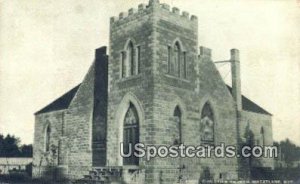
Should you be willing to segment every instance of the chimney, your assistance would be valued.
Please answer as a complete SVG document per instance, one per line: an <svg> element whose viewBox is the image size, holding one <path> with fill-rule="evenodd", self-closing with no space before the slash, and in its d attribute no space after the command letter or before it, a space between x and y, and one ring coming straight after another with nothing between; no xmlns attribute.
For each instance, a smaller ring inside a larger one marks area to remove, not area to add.
<svg viewBox="0 0 300 184"><path fill-rule="evenodd" d="M105 46L98 48L95 50L95 58L97 59L101 58L101 57L106 55L106 53L107 47Z"/></svg>
<svg viewBox="0 0 300 184"><path fill-rule="evenodd" d="M100 83L98 82L104 81L106 88L104 89L107 89L108 71L108 55L106 54L107 50L107 47L105 46L98 48L95 51L95 74L96 76L95 83ZM100 84L95 84L98 85Z"/></svg>
<svg viewBox="0 0 300 184"><path fill-rule="evenodd" d="M235 49L231 49L231 56L230 60L231 64L232 85L232 94L234 99L236 103L236 107L238 111L240 111L242 110L241 85L240 68L239 54L239 50Z"/></svg>

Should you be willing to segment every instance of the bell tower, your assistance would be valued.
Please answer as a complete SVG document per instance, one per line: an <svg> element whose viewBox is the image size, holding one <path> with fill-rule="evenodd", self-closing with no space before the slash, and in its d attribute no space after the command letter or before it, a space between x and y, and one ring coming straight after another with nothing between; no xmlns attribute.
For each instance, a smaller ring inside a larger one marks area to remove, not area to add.
<svg viewBox="0 0 300 184"><path fill-rule="evenodd" d="M197 17L185 11L181 11L175 7L171 8L168 4L162 4L157 0L150 0L148 4L140 4L137 9L131 8L126 12L122 12L116 17L110 18L110 26L108 80L107 158L107 165L127 167L124 159L120 157L120 143L126 139L125 134L128 135L124 129L126 125L125 118L129 108L136 109L136 115L138 131L133 136L139 135L138 141L147 145L160 145L167 144L171 145L175 142L181 142L180 127L186 116L185 108L183 104L188 104L192 101L190 97L196 93L198 76L197 72L198 22ZM158 179L156 167L158 167L162 164L168 167L174 167L176 171L180 164L166 159L159 159L154 158L151 162L146 161L145 158L140 158L134 167L141 168L152 168L153 172L148 172L147 178L154 178ZM172 173L176 175L165 176L172 179L179 174L178 173ZM156 179L154 183L159 183Z"/></svg>
<svg viewBox="0 0 300 184"><path fill-rule="evenodd" d="M159 0L150 0L148 4L140 4L137 9L132 8L125 12L121 12L118 17L111 17L110 22L110 75L111 85L116 81L121 80L125 81L138 75L156 76L162 75L171 78L175 78L187 80L194 80L196 76L192 70L196 65L195 61L198 53L198 20L196 16L192 15L185 11L181 11L176 7L171 8L168 4L163 3L159 3ZM110 86L110 91L114 86Z"/></svg>

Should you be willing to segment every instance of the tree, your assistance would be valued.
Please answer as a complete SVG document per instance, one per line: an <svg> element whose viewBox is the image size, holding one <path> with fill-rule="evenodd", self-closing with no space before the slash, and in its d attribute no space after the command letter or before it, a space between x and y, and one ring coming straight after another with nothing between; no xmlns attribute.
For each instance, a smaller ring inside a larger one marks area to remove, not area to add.
<svg viewBox="0 0 300 184"><path fill-rule="evenodd" d="M20 147L21 155L19 156L24 157L32 157L33 153L33 149L31 144L29 145L23 145Z"/></svg>
<svg viewBox="0 0 300 184"><path fill-rule="evenodd" d="M300 160L300 147L299 147L292 142L287 138L286 140L280 142L279 144L280 150L281 148L281 153L283 156L283 158L286 163L288 167L291 167L294 160L295 161Z"/></svg>
<svg viewBox="0 0 300 184"><path fill-rule="evenodd" d="M19 147L18 147L20 140L14 136L11 136L9 133L3 140L2 146L3 150L1 154L2 157L18 157L20 154Z"/></svg>
<svg viewBox="0 0 300 184"><path fill-rule="evenodd" d="M1 134L0 135L0 157L32 157L32 145L25 145L19 146L20 142L20 139L14 136L9 134L5 136Z"/></svg>
<svg viewBox="0 0 300 184"><path fill-rule="evenodd" d="M4 155L4 137L1 133L0 135L0 157L3 157Z"/></svg>

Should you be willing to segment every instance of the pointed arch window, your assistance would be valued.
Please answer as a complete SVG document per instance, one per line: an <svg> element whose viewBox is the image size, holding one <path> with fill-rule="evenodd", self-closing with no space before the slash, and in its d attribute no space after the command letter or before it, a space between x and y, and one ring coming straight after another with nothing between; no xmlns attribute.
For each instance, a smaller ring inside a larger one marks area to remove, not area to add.
<svg viewBox="0 0 300 184"><path fill-rule="evenodd" d="M168 66L167 73L174 76L182 78L187 78L187 52L183 50L183 49L182 45L180 41L176 41L173 46L167 46L167 58Z"/></svg>
<svg viewBox="0 0 300 184"><path fill-rule="evenodd" d="M123 138L123 149L125 153L128 153L130 148L132 152L135 149L133 149L135 144L139 143L139 119L136 108L134 106L131 102L127 111L124 119ZM137 165L139 164L139 160L137 156L136 158L132 153L131 156L127 158L124 157L123 160L123 164L126 165Z"/></svg>
<svg viewBox="0 0 300 184"><path fill-rule="evenodd" d="M180 106L176 106L173 114L174 129L174 135L173 133L174 140L174 144L177 145L181 144L182 142L182 113L179 107Z"/></svg>
<svg viewBox="0 0 300 184"><path fill-rule="evenodd" d="M135 46L133 42L131 41L130 41L126 44L125 49L126 50L121 51L120 58L120 77L123 78L139 74L141 70L141 46Z"/></svg>
<svg viewBox="0 0 300 184"><path fill-rule="evenodd" d="M262 146L266 145L265 144L265 132L263 127L261 127L260 134L261 134Z"/></svg>
<svg viewBox="0 0 300 184"><path fill-rule="evenodd" d="M186 59L187 55L186 57L186 52L183 52L183 57L181 65L181 76L186 79L187 77L187 57Z"/></svg>
<svg viewBox="0 0 300 184"><path fill-rule="evenodd" d="M134 47L132 42L130 41L127 47L127 66L129 66L129 76L137 74L136 73L136 64L134 60Z"/></svg>
<svg viewBox="0 0 300 184"><path fill-rule="evenodd" d="M172 65L171 52L172 51L171 46L168 46L167 49L168 54L167 52L168 55L167 56L168 67L167 70L168 74L171 74L172 72L172 68L171 70Z"/></svg>
<svg viewBox="0 0 300 184"><path fill-rule="evenodd" d="M124 52L121 52L121 78L127 77L126 76L127 71L126 73L127 69L126 65L127 67L126 62L126 52L122 51Z"/></svg>
<svg viewBox="0 0 300 184"><path fill-rule="evenodd" d="M180 69L181 63L180 65L181 60L180 62L181 56L181 50L179 42L176 42L174 46L174 57L173 61L174 75L179 77L180 75Z"/></svg>
<svg viewBox="0 0 300 184"><path fill-rule="evenodd" d="M50 146L51 132L51 128L49 124L46 129L45 142L45 150L46 152L50 151Z"/></svg>
<svg viewBox="0 0 300 184"><path fill-rule="evenodd" d="M202 109L201 114L200 128L201 134L201 141L205 143L213 143L214 141L214 115L211 107L209 103L205 103L205 104Z"/></svg>
<svg viewBox="0 0 300 184"><path fill-rule="evenodd" d="M136 63L136 74L139 74L141 69L141 46L137 46L136 49L136 56L137 54Z"/></svg>

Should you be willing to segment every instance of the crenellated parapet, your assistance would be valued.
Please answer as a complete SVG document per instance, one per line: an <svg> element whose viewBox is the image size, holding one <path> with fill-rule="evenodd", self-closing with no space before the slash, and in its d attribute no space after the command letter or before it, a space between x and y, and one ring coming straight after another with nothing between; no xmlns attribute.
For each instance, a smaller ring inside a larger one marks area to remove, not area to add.
<svg viewBox="0 0 300 184"><path fill-rule="evenodd" d="M111 17L110 22L113 23L117 22L122 20L129 19L132 17L135 17L141 14L142 13L148 12L155 9L156 10L161 10L169 12L170 15L173 15L172 14L182 18L193 22L197 22L198 18L194 15L190 15L188 12L184 11L181 12L179 8L175 7L170 8L172 7L168 4L164 3L159 3L159 0L150 0L148 4L139 4L137 8L131 8L126 12L122 12L117 16L115 16Z"/></svg>
<svg viewBox="0 0 300 184"><path fill-rule="evenodd" d="M173 14L192 21L197 21L197 16L193 15L190 16L189 12L185 11L182 11L182 13L178 7L174 7L170 8L172 7L168 4L164 3L160 4L159 3L159 7L164 10L170 12L168 13Z"/></svg>
<svg viewBox="0 0 300 184"><path fill-rule="evenodd" d="M137 8L131 8L126 12L120 12L118 16L114 16L110 18L110 23L114 23L122 20L130 18L134 16L136 16L141 13L148 9L151 6L144 4L139 4Z"/></svg>

